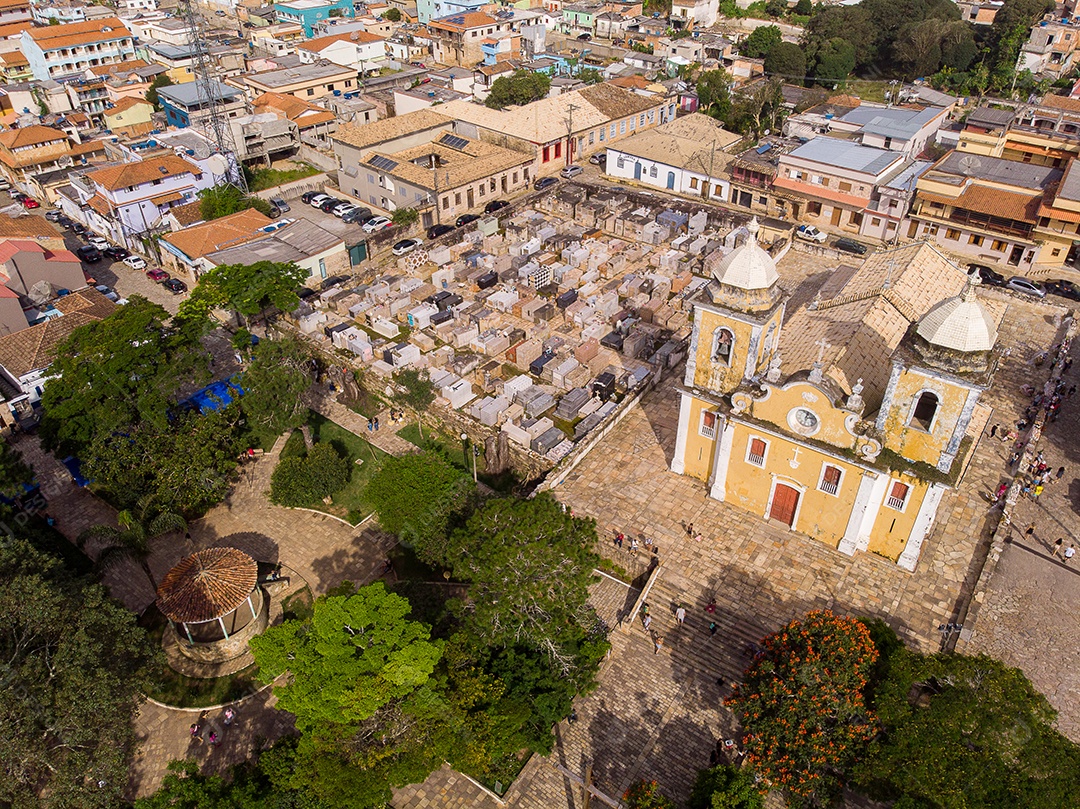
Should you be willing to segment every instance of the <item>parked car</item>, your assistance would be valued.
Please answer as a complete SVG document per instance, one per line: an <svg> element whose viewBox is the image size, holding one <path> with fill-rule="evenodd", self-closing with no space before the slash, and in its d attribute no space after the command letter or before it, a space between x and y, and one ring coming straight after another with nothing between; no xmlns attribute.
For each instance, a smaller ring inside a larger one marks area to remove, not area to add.
<svg viewBox="0 0 1080 809"><path fill-rule="evenodd" d="M123 260L123 263L130 268L134 270L141 270L146 268L147 264L145 260L139 256L135 255L130 255Z"/></svg>
<svg viewBox="0 0 1080 809"><path fill-rule="evenodd" d="M319 208L326 200L333 199L329 195L322 193L315 194L309 201L309 203L312 207Z"/></svg>
<svg viewBox="0 0 1080 809"><path fill-rule="evenodd" d="M50 210L45 213L45 218L49 221L58 222L62 215L60 211L56 210Z"/></svg>
<svg viewBox="0 0 1080 809"><path fill-rule="evenodd" d="M587 33L584 33L577 36L577 39L580 41L586 42L591 40L591 35Z"/></svg>
<svg viewBox="0 0 1080 809"><path fill-rule="evenodd" d="M346 213L342 217L342 221L346 223L364 223L374 215L370 208L358 206Z"/></svg>
<svg viewBox="0 0 1080 809"><path fill-rule="evenodd" d="M85 245L76 249L76 255L83 261L89 263L95 263L101 260L102 255L98 249L89 245Z"/></svg>
<svg viewBox="0 0 1080 809"><path fill-rule="evenodd" d="M169 278L163 282L163 287L167 289L175 295L178 295L187 292L187 285L181 280L173 278Z"/></svg>
<svg viewBox="0 0 1080 809"><path fill-rule="evenodd" d="M852 253L860 255L864 255L868 250L867 246L847 237L843 237L834 242L834 247L838 250Z"/></svg>
<svg viewBox="0 0 1080 809"><path fill-rule="evenodd" d="M553 177L545 177L537 180L534 184L534 190L541 190L552 187L558 183L558 179Z"/></svg>
<svg viewBox="0 0 1080 809"><path fill-rule="evenodd" d="M123 260L129 257L132 254L127 250L123 248L115 246L110 246L102 250L103 255L115 261L118 260Z"/></svg>
<svg viewBox="0 0 1080 809"><path fill-rule="evenodd" d="M307 191L302 194L300 199L303 203L307 204L311 204L312 200L317 196L319 196L321 192L315 191Z"/></svg>
<svg viewBox="0 0 1080 809"><path fill-rule="evenodd" d="M40 203L33 199L29 197L25 197L22 201L23 207L28 210L32 209L36 209L40 207Z"/></svg>
<svg viewBox="0 0 1080 809"><path fill-rule="evenodd" d="M146 271L146 277L155 282L162 282L170 279L170 274L159 268L153 268Z"/></svg>
<svg viewBox="0 0 1080 809"><path fill-rule="evenodd" d="M339 218L343 217L344 214L353 209L360 206L355 205L354 203L345 201L338 204L333 207L330 212L335 216Z"/></svg>
<svg viewBox="0 0 1080 809"><path fill-rule="evenodd" d="M73 222L71 228L72 232L79 236L84 236L88 233L88 229L82 224L77 222Z"/></svg>
<svg viewBox="0 0 1080 809"><path fill-rule="evenodd" d="M102 236L94 235L88 238L89 244L95 247L99 250L104 250L110 246L110 242Z"/></svg>
<svg viewBox="0 0 1080 809"><path fill-rule="evenodd" d="M1046 292L1041 285L1026 278L1019 276L1014 276L1009 279L1006 285L1008 289L1040 298L1045 297Z"/></svg>
<svg viewBox="0 0 1080 809"><path fill-rule="evenodd" d="M57 224L59 224L66 229L70 229L74 223L74 221L62 213L57 220Z"/></svg>
<svg viewBox="0 0 1080 809"><path fill-rule="evenodd" d="M118 301L119 295L111 288L103 284L98 284L94 288L107 299L114 302Z"/></svg>
<svg viewBox="0 0 1080 809"><path fill-rule="evenodd" d="M969 264L967 270L977 272L982 282L990 286L999 287L1005 287L1007 282L1003 275L984 265L976 264Z"/></svg>
<svg viewBox="0 0 1080 809"><path fill-rule="evenodd" d="M807 241L818 243L823 243L827 240L827 235L811 225L801 225L796 230L795 234L797 238Z"/></svg>
<svg viewBox="0 0 1080 809"><path fill-rule="evenodd" d="M454 225L459 228L467 225L480 219L481 217L476 214L465 214L458 217Z"/></svg>
<svg viewBox="0 0 1080 809"><path fill-rule="evenodd" d="M567 180L583 173L584 169L580 166L575 165L571 165L563 168L560 172L560 176Z"/></svg>
<svg viewBox="0 0 1080 809"><path fill-rule="evenodd" d="M422 240L414 238L408 238L400 241L394 244L392 249L393 255L398 256L404 255L414 250L418 247L422 245Z"/></svg>
<svg viewBox="0 0 1080 809"><path fill-rule="evenodd" d="M446 224L437 224L429 228L427 232L427 237L430 239L435 239L447 233L451 232L455 229L454 226Z"/></svg>
<svg viewBox="0 0 1080 809"><path fill-rule="evenodd" d="M1054 279L1045 283L1045 288L1048 293L1074 301L1080 301L1080 288L1074 283L1068 280Z"/></svg>
<svg viewBox="0 0 1080 809"><path fill-rule="evenodd" d="M272 197L269 201L271 206L280 212L285 213L291 210L290 206L286 203L284 199L280 197Z"/></svg>
<svg viewBox="0 0 1080 809"><path fill-rule="evenodd" d="M509 206L510 203L504 200L494 200L486 204L484 209L485 213L492 213Z"/></svg>
<svg viewBox="0 0 1080 809"><path fill-rule="evenodd" d="M332 212L334 208L344 203L344 201L333 197L329 197L321 203L319 207L324 213L328 213Z"/></svg>
<svg viewBox="0 0 1080 809"><path fill-rule="evenodd" d="M589 162L594 165L598 165L602 167L606 165L607 156L605 151L595 154L589 158Z"/></svg>
<svg viewBox="0 0 1080 809"><path fill-rule="evenodd" d="M18 191L13 192L9 190L9 193L12 199L20 203L29 198L25 193Z"/></svg>
<svg viewBox="0 0 1080 809"><path fill-rule="evenodd" d="M369 233L373 233L379 230L392 227L393 223L388 217L382 216L376 216L366 221L362 227L365 232Z"/></svg>

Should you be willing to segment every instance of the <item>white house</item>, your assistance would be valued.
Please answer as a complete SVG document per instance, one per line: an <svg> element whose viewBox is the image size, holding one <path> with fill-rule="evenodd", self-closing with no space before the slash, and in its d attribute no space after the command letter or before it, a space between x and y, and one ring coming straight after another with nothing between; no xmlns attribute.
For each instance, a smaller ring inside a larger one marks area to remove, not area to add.
<svg viewBox="0 0 1080 809"><path fill-rule="evenodd" d="M673 0L671 18L684 20L692 23L696 26L706 28L711 26L717 21L719 10L719 0Z"/></svg>
<svg viewBox="0 0 1080 809"><path fill-rule="evenodd" d="M323 59L340 66L366 73L380 68L387 59L386 38L360 30L355 30L310 40L296 46L296 52L303 63L313 63Z"/></svg>

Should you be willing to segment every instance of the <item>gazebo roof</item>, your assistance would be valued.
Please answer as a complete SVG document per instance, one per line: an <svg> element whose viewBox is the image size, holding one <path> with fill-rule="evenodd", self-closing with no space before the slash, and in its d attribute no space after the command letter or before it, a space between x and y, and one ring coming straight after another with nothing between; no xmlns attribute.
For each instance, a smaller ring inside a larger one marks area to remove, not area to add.
<svg viewBox="0 0 1080 809"><path fill-rule="evenodd" d="M245 553L235 548L219 547L202 550L183 559L169 571L158 587L157 606L166 617L175 622L186 623L203 623L227 615L244 603L257 584L257 563Z"/></svg>

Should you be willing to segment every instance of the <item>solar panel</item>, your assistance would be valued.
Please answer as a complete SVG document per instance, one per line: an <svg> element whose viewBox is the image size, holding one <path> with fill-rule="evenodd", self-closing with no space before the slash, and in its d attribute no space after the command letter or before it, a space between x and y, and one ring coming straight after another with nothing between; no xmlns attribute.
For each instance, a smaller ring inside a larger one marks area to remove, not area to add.
<svg viewBox="0 0 1080 809"><path fill-rule="evenodd" d="M375 156L368 162L372 167L383 170L392 170L399 166L397 162L386 157L382 156Z"/></svg>
<svg viewBox="0 0 1080 809"><path fill-rule="evenodd" d="M463 151L468 144L468 140L451 134L445 134L441 137L439 142L451 148Z"/></svg>

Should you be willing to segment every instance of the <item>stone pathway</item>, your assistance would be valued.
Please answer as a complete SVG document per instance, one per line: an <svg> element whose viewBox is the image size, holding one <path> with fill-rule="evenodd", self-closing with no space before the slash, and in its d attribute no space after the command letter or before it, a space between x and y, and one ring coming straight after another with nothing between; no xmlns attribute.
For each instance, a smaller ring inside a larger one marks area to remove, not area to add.
<svg viewBox="0 0 1080 809"><path fill-rule="evenodd" d="M403 422L396 425L391 421L389 408L377 414L380 424L379 431L367 431L367 419L334 399L327 397L322 397L312 406L321 415L347 430L356 434L391 455L404 455L420 451L415 445L397 435L397 430L405 426L408 422Z"/></svg>

